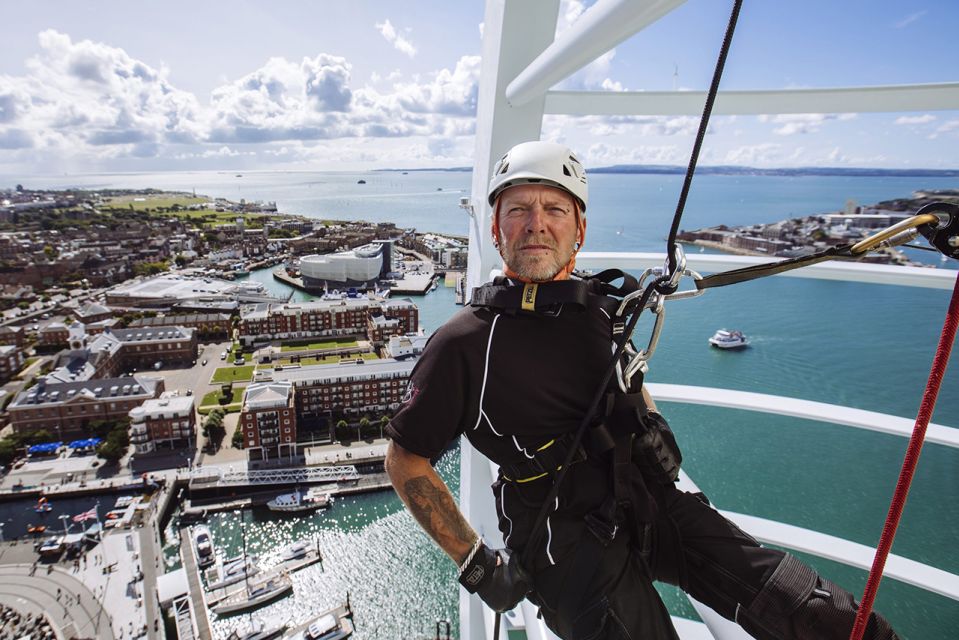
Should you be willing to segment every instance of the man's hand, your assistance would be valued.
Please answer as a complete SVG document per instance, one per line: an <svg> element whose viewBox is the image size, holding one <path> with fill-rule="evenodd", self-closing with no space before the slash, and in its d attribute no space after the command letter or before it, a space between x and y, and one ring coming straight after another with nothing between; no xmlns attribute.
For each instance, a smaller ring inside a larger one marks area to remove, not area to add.
<svg viewBox="0 0 959 640"><path fill-rule="evenodd" d="M478 548L472 558L461 568L459 582L471 593L477 593L490 608L501 613L513 609L530 592L532 585L530 577L520 564L517 556L512 554L506 549L492 550L479 540Z"/></svg>

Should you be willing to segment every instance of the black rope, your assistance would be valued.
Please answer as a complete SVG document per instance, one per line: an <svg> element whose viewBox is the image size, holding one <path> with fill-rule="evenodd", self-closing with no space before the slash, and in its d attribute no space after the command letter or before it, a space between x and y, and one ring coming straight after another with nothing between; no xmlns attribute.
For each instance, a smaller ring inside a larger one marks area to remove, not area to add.
<svg viewBox="0 0 959 640"><path fill-rule="evenodd" d="M706 132L728 52L742 4L742 0L734 0L734 3L708 93L696 138L679 198L667 241L667 251L668 269L670 274L674 273L677 268L675 253L676 239L692 180ZM674 293L676 285L658 287L658 291L663 294Z"/></svg>

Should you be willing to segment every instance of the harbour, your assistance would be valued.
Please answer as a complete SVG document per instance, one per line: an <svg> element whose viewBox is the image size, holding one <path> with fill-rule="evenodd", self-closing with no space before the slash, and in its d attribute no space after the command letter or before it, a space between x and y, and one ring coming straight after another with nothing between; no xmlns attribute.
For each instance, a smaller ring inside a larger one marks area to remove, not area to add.
<svg viewBox="0 0 959 640"><path fill-rule="evenodd" d="M903 385L898 394L888 394L881 381L862 372L883 367L890 350L897 358L898 377L911 380L923 377L928 331L900 336L892 346L880 340L904 321L896 310L907 309L910 325L932 328L937 322L927 292L881 287L869 290L869 314L863 315L842 284L791 280L749 285L673 306L650 376L651 381L711 385L730 378L746 389L817 398L908 416L920 390L912 383ZM323 551L324 571L317 564L293 573L293 595L254 612L257 617L293 617L299 626L320 612L342 605L349 593L355 616L354 638L431 637L437 620L448 619L457 625L457 590L452 566L418 530L390 490L339 495L332 508L302 517L281 516L255 505L247 495L204 495L199 486L196 500L184 490L182 506L171 491L160 527L163 553L159 563L170 571L182 565L175 521L185 505L203 512L216 544L230 557L242 553L238 522L245 523L248 550L265 558L299 539L314 539ZM678 433L697 481L711 497L734 509L756 509L786 520L811 523L829 519L835 532L868 545L884 507L880 500L855 505L849 518L850 496L863 494L868 487L892 483L901 447L896 439L832 432L820 425L739 412L722 420L721 430L707 408L667 403L664 408ZM944 487L948 499L953 456L941 446L929 446L922 456L927 470L919 475L910 503L917 519L905 522L897 541L897 552L950 568L948 528L956 524L951 510L929 509L941 499L931 487ZM880 596L880 607L894 612L915 637L945 638L954 613L952 601L937 595L915 595L912 589L889 580ZM74 515L92 507L97 498L55 475L35 477L58 494L45 521L59 525L58 515ZM26 525L37 518L31 508L40 492L27 480L22 499L10 490L0 508L6 537L26 537ZM761 464L730 468L729 461L743 451L765 456L772 468L804 463L812 472L797 489L806 497L801 506L794 506L794 493ZM453 288L441 286L418 301L422 324L430 333L455 311ZM750 336L751 348L742 354L709 352L706 340L719 326L718 317L728 326L740 328ZM142 488L140 476L97 478L91 472L84 480L112 496ZM797 312L794 301L809 299L831 309L830 334L825 344L813 312ZM210 637L225 638L245 621L246 615L222 618L210 616ZM824 572L850 586L862 582L862 572L825 562ZM360 443L345 449L310 449L331 464L363 450ZM441 460L439 467L455 492L459 482L455 453ZM857 458L861 449L873 450L874 464L845 467L836 460ZM938 420L947 424L957 412L956 398L943 397ZM687 616L696 615L667 587L663 594L672 610ZM853 366L840 347L853 344L862 349L860 362ZM245 277L277 286L270 269L260 269ZM594 218L591 238L606 243L602 226ZM789 454L767 442L773 430ZM815 364L805 354L813 342L817 344ZM116 603L138 610L133 599L116 599ZM217 465L210 456L203 456L201 469ZM236 460L222 463L224 474L237 467ZM645 178L629 177L625 181L632 189ZM750 490L742 493L729 483L734 479ZM840 390L828 382L833 378L847 381ZM763 307L769 319L749 312ZM760 213L747 209L742 217L758 217ZM617 235L625 248L632 238ZM274 293L286 296L292 291L285 287ZM70 563L59 564L69 575ZM21 540L14 547L29 548Z"/></svg>

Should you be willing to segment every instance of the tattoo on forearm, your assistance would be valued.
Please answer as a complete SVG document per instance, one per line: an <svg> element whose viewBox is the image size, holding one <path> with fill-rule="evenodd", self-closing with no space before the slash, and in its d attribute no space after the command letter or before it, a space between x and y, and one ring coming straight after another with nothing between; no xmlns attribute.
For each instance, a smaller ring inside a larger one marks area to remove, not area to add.
<svg viewBox="0 0 959 640"><path fill-rule="evenodd" d="M444 487L436 486L427 476L418 476L405 481L404 486L410 512L427 532L442 545L443 541L457 542L471 544L476 537L469 525L462 516L448 491Z"/></svg>

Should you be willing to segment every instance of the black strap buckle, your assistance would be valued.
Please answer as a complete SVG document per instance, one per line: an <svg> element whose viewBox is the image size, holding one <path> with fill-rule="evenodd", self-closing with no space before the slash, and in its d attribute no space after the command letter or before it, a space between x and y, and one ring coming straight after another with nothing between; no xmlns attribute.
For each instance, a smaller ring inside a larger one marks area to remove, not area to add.
<svg viewBox="0 0 959 640"><path fill-rule="evenodd" d="M588 529L604 547L608 546L616 537L619 527L616 517L616 504L615 500L611 498L607 498L603 505L596 510L587 514L584 518Z"/></svg>

